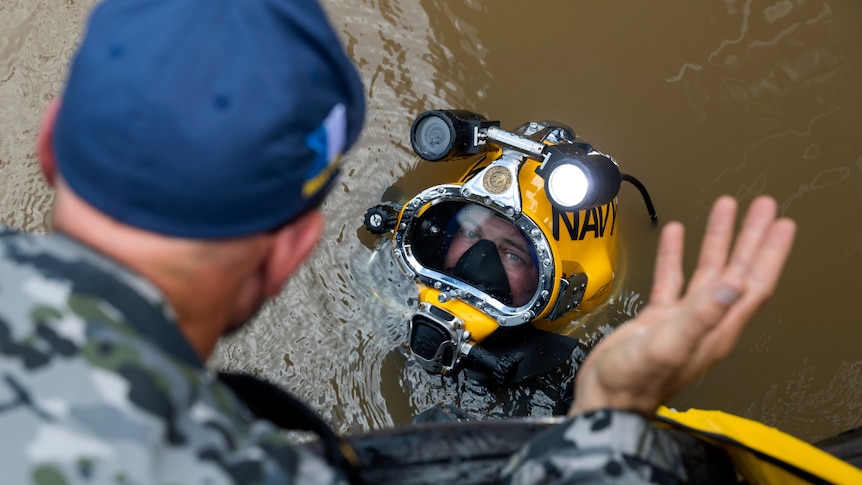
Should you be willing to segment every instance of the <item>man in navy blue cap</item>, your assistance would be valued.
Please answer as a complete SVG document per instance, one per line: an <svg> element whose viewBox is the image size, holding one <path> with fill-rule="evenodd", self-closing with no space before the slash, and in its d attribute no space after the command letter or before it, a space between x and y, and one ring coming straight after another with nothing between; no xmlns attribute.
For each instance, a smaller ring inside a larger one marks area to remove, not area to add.
<svg viewBox="0 0 862 485"><path fill-rule="evenodd" d="M38 237L0 228L0 455L3 483L341 483L349 478L350 453L331 436L329 461L293 446L277 426L292 419L291 412L252 396L267 387L239 376L217 379L203 365L220 337L248 321L316 246L324 222L316 208L337 175L339 155L356 142L364 118L362 83L318 4L310 0L106 0L94 10L63 94L47 111L38 141L39 157L47 180L55 187L54 234ZM515 484L584 479L629 482L681 476L677 449L648 419L665 398L727 354L750 316L773 289L793 239L793 222L775 218L775 202L765 197L755 202L731 253L735 202L723 198L715 206L695 277L682 296L682 234L680 225L668 224L662 240L651 304L633 321L596 348L580 372L570 421L525 447L506 472Z"/></svg>
<svg viewBox="0 0 862 485"><path fill-rule="evenodd" d="M287 278L313 250L323 230L323 218L317 207L337 177L339 156L357 141L364 118L364 90L359 76L319 4L311 0L105 0L94 9L83 40L73 60L63 94L46 112L38 143L40 163L55 192L52 236L40 237L0 229L0 449L4 483L329 483L345 478L326 461L296 450L275 426L252 415L247 405L203 366L219 338L250 319L266 299L279 293Z"/></svg>

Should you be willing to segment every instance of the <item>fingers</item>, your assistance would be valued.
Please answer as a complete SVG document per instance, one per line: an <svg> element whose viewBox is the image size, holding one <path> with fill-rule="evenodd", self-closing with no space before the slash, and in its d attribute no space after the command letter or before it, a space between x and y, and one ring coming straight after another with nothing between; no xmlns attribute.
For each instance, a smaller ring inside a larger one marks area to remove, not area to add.
<svg viewBox="0 0 862 485"><path fill-rule="evenodd" d="M737 209L737 203L732 197L722 196L714 203L706 226L705 233L702 243L697 267L691 281L690 287L697 287L712 279L724 269L730 249Z"/></svg>
<svg viewBox="0 0 862 485"><path fill-rule="evenodd" d="M763 246L765 234L774 222L777 208L776 202L770 197L761 196L755 199L752 203L745 217L742 228L733 249L728 266L730 270L742 273L747 272L755 256Z"/></svg>
<svg viewBox="0 0 862 485"><path fill-rule="evenodd" d="M739 234L733 244L733 250L728 260L727 254L730 249L737 203L731 198L726 196L718 199L713 207L702 244L698 266L688 290L685 304L695 324L694 328L688 328L687 332L703 331L719 323L732 306L742 299L743 295L757 289L768 294L777 281L777 275L786 259L793 234L787 234L787 228L783 228L777 235L766 237L774 226L777 207L773 198L763 196L755 199L747 212ZM755 275L761 280L753 285L749 282ZM753 272L755 264L758 272Z"/></svg>
<svg viewBox="0 0 862 485"><path fill-rule="evenodd" d="M684 229L683 225L677 222L670 222L662 230L658 248L652 288L650 298L650 304L662 305L674 303L678 299L684 284L682 266L683 253Z"/></svg>
<svg viewBox="0 0 862 485"><path fill-rule="evenodd" d="M718 348L714 345L707 346L703 340L713 333L717 333L717 329L729 321L728 317L734 313L743 314L736 309L738 305L744 301L745 283L741 275L733 273L723 275L721 279L695 292L689 292L683 302L680 318L674 322L672 332L677 334L681 341L690 342L690 347L707 356L714 353L718 356ZM727 337L733 337L733 333L729 333Z"/></svg>
<svg viewBox="0 0 862 485"><path fill-rule="evenodd" d="M769 225L763 236L750 266L744 274L745 289L739 302L729 308L720 326L709 339L713 341L704 343L704 348L723 349L728 353L738 339L748 321L773 293L781 273L791 250L796 230L795 222L787 219L780 219Z"/></svg>
<svg viewBox="0 0 862 485"><path fill-rule="evenodd" d="M751 262L746 267L747 278L750 289L762 294L763 298L768 297L774 289L791 250L796 230L796 224L790 219L779 219L769 226Z"/></svg>
<svg viewBox="0 0 862 485"><path fill-rule="evenodd" d="M737 207L736 201L732 197L722 196L714 203L707 224L701 247L698 264L689 287L689 292L711 282L724 270L727 260L727 255L730 249ZM656 263L655 275L650 300L650 304L672 304L678 300L684 284L682 270L683 248L683 227L676 222L667 225L662 233ZM718 295L720 302L735 298L733 292L724 290Z"/></svg>
<svg viewBox="0 0 862 485"><path fill-rule="evenodd" d="M720 323L725 328L720 333L733 345L747 322L754 313L772 293L789 254L795 234L795 223L787 219L775 220L776 202L770 197L758 197L752 203L747 213L726 268L705 293L704 298L710 301L698 303L704 308L697 311L700 322L708 326Z"/></svg>
<svg viewBox="0 0 862 485"><path fill-rule="evenodd" d="M747 215L726 271L717 282L712 297L713 305L701 303L704 309L697 310L699 323L709 329L705 335L693 360L708 366L726 356L734 348L744 329L752 317L772 294L789 255L797 228L793 221L786 219L775 220L775 203L771 199L761 198L754 202ZM721 292L738 287L738 298L732 301L722 311ZM706 316L708 307L716 313ZM690 332L703 331L691 327ZM714 319L713 325L709 320Z"/></svg>

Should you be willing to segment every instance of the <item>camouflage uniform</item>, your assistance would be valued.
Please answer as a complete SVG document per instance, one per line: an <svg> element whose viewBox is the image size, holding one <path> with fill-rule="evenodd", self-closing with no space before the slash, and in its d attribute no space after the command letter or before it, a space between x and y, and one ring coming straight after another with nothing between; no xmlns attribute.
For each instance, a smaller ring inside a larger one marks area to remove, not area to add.
<svg viewBox="0 0 862 485"><path fill-rule="evenodd" d="M154 484L287 483L340 483L344 478L318 457L292 445L271 423L255 419L243 403L207 371L176 325L170 307L158 290L139 276L62 235L33 236L0 229L0 483L90 484L97 483Z"/></svg>
<svg viewBox="0 0 862 485"><path fill-rule="evenodd" d="M634 413L611 410L600 410L578 416L532 440L514 456L504 471L504 484L562 484L566 483L587 484L665 484L687 482L688 477L677 442L642 416Z"/></svg>
<svg viewBox="0 0 862 485"><path fill-rule="evenodd" d="M178 328L166 299L153 285L120 265L63 235L36 236L0 229L0 470L2 483L88 484L99 483L153 484L286 483L344 483L345 477L317 456L291 444L273 424L254 418L249 409L205 368ZM527 445L510 463L506 479L512 483L561 482L594 483L648 483L651 478L684 477L674 445L640 416L619 412L599 412L575 418Z"/></svg>

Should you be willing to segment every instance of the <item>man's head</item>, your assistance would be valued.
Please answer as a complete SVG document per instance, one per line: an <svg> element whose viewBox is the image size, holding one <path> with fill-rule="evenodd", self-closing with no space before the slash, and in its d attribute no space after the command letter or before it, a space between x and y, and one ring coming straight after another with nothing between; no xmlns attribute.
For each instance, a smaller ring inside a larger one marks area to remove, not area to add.
<svg viewBox="0 0 862 485"><path fill-rule="evenodd" d="M277 0L106 0L93 11L82 45L74 58L53 132L53 148L59 173L74 192L94 207L123 223L159 234L203 239L241 236L280 227L314 204L326 191L337 173L337 157L357 140L364 116L364 91L359 78L319 5L313 1Z"/></svg>
<svg viewBox="0 0 862 485"><path fill-rule="evenodd" d="M277 293L288 276L312 250L322 230L322 217L314 209L332 186L338 171L338 157L356 142L364 119L364 90L359 77L319 4L312 0L105 0L94 9L59 102L47 111L39 138L40 161L49 182L57 188L54 226L130 266L158 285L173 303L182 327L203 358L210 352L217 336L250 318L266 298Z"/></svg>

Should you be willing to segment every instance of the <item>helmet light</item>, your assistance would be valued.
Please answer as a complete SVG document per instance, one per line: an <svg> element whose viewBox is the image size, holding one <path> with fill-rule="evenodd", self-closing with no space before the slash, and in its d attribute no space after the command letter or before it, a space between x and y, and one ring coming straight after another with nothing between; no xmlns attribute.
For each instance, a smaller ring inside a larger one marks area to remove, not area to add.
<svg viewBox="0 0 862 485"><path fill-rule="evenodd" d="M589 182L584 171L580 166L573 164L561 164L556 167L548 176L546 183L546 191L548 195L557 201L560 205L568 207L576 207L583 202L589 189Z"/></svg>
<svg viewBox="0 0 862 485"><path fill-rule="evenodd" d="M598 206L610 203L618 194L622 178L618 165L612 158L598 151L584 152L570 145L558 145L545 148L544 162L535 171L544 178L545 193L552 205L560 211L571 212Z"/></svg>

